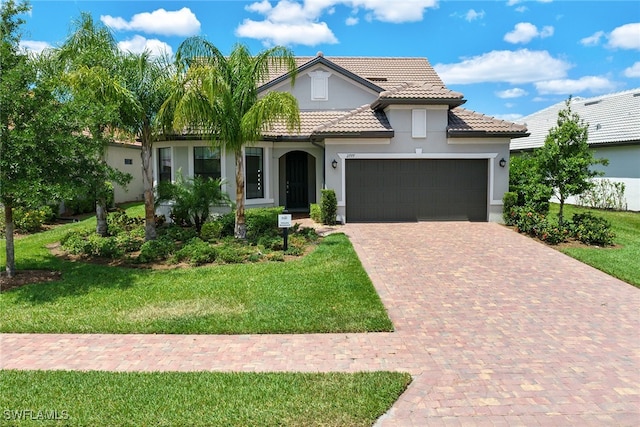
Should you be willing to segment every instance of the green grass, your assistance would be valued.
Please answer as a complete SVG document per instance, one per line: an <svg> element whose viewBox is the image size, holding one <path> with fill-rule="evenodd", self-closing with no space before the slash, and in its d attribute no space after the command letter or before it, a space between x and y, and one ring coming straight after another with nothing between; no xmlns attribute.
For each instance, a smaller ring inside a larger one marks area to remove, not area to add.
<svg viewBox="0 0 640 427"><path fill-rule="evenodd" d="M2 393L2 422L11 425L25 425L112 426L369 426L390 408L412 380L409 374L387 372L310 374L296 373L220 373L203 372L183 373L136 373L45 371L10 371L0 371L0 389ZM38 413L42 417L59 417L59 422L38 420Z"/></svg>
<svg viewBox="0 0 640 427"><path fill-rule="evenodd" d="M610 248L602 248L594 246L588 247L571 247L559 248L562 252L585 263L640 288L640 213L634 212L621 212L582 208L570 205L564 205L564 217L570 220L574 213L582 213L589 211L608 220L612 225L612 229L616 235L615 240L616 247ZM560 206L552 203L549 215L557 215Z"/></svg>
<svg viewBox="0 0 640 427"><path fill-rule="evenodd" d="M325 237L311 254L295 261L213 266L168 270L150 270L107 266L62 260L50 254L45 245L58 241L69 230L95 227L95 218L90 218L76 224L71 224L16 240L16 256L18 269L45 269L62 271L62 280L55 282L30 285L0 294L0 331L32 333L160 333L193 334L296 333L390 331L394 328L373 286L346 235L337 234ZM141 209L136 205L130 209Z"/></svg>

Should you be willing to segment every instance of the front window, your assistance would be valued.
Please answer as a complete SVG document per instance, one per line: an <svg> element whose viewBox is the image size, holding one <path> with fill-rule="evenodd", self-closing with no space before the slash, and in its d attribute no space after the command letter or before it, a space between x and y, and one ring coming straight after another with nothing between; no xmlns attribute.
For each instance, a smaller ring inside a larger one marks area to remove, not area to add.
<svg viewBox="0 0 640 427"><path fill-rule="evenodd" d="M213 149L209 147L194 147L194 175L206 178L216 179L221 178L221 172L220 149Z"/></svg>
<svg viewBox="0 0 640 427"><path fill-rule="evenodd" d="M246 199L264 198L264 188L263 184L264 172L264 164L263 157L264 149L257 147L247 147L245 150L246 176Z"/></svg>
<svg viewBox="0 0 640 427"><path fill-rule="evenodd" d="M171 152L171 148L158 148L158 176L159 182L170 182L172 179Z"/></svg>

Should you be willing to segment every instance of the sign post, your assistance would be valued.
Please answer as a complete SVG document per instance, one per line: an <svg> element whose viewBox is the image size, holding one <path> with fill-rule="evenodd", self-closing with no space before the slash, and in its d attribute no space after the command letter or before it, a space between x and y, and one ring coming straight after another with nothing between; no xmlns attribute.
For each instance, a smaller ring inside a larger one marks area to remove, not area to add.
<svg viewBox="0 0 640 427"><path fill-rule="evenodd" d="M288 251L288 230L292 225L292 214L279 214L278 217L278 227L283 229L283 251Z"/></svg>

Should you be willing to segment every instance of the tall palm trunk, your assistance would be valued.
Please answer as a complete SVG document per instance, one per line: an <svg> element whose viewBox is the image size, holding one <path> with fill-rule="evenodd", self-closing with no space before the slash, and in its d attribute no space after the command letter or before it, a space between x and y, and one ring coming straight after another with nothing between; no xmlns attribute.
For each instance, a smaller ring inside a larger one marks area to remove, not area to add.
<svg viewBox="0 0 640 427"><path fill-rule="evenodd" d="M96 232L97 234L103 237L107 236L108 232L107 215L107 207L106 198L104 195L100 195L96 201L96 221L97 219Z"/></svg>
<svg viewBox="0 0 640 427"><path fill-rule="evenodd" d="M236 174L235 178L236 184L236 211L234 237L238 239L246 239L246 231L247 233L245 218L245 209L244 186L244 165L242 153L242 148L235 150L235 162Z"/></svg>
<svg viewBox="0 0 640 427"><path fill-rule="evenodd" d="M144 196L145 214L145 241L156 240L155 205L153 186L153 171L151 163L152 151L152 139L151 130L147 122L145 124L142 133L142 149L141 154Z"/></svg>
<svg viewBox="0 0 640 427"><path fill-rule="evenodd" d="M12 278L15 274L15 265L14 242L14 229L13 216L12 205L8 204L9 205L5 204L4 209L5 222L6 252L6 269L7 277Z"/></svg>

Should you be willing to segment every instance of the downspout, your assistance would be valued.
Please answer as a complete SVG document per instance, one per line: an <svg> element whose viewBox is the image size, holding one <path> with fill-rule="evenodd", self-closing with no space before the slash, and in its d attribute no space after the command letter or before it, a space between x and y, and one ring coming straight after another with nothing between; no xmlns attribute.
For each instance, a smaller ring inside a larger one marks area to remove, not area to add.
<svg viewBox="0 0 640 427"><path fill-rule="evenodd" d="M326 150L325 146L321 145L318 143L314 141L314 140L312 136L310 139L311 144L318 148L322 149L323 160L322 161L323 168L322 169L322 189L326 189Z"/></svg>

